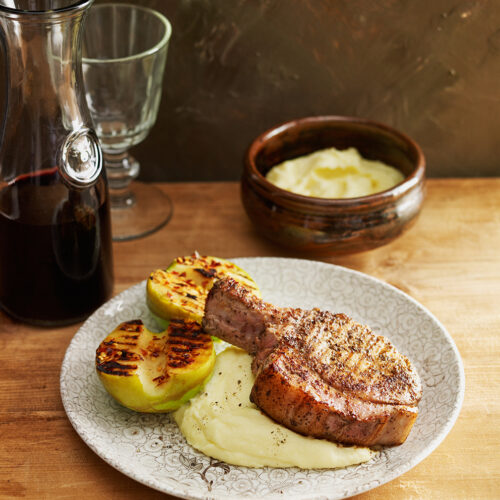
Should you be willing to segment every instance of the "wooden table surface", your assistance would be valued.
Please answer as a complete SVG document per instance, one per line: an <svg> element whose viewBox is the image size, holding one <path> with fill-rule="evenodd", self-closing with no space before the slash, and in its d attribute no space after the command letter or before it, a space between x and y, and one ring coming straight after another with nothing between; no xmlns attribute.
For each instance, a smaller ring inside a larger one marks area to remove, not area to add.
<svg viewBox="0 0 500 500"><path fill-rule="evenodd" d="M500 498L500 183L499 179L437 179L428 181L428 195L417 223L398 240L382 248L351 256L322 259L373 275L405 291L435 314L450 332L463 358L466 376L465 400L457 422L442 444L426 459L407 473L387 484L357 497L361 499L461 499ZM55 329L42 329L18 323L0 312L0 498L57 499L61 498L152 499L169 497L142 485L115 470L93 453L74 431L65 414L59 392L60 367L67 347L79 325ZM190 253L196 249L202 253L230 258L240 256L290 256L301 257L261 239L245 216L240 203L237 183L184 183L161 185L174 201L175 213L170 223L156 234L134 241L114 244L115 274L115 294L144 279L152 269L165 266L176 256Z"/></svg>

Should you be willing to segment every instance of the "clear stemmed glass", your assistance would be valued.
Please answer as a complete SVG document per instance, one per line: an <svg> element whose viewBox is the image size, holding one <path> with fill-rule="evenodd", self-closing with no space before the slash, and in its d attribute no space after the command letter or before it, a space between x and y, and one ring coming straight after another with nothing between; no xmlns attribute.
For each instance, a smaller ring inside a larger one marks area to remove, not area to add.
<svg viewBox="0 0 500 500"><path fill-rule="evenodd" d="M83 54L82 65L87 102L102 149L109 185L112 214L112 232L114 240L127 240L151 234L168 222L172 213L172 202L159 188L133 180L139 175L140 165L128 152L130 148L144 140L155 123L162 92L162 83L168 45L171 33L171 25L163 15L151 9L134 5L110 3L95 5L90 9L85 25L83 40Z"/></svg>

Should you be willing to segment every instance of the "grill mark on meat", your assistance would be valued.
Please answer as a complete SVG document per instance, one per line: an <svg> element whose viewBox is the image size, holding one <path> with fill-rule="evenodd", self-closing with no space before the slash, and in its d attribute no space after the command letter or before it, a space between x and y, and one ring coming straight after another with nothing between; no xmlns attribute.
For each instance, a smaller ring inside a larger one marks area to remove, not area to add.
<svg viewBox="0 0 500 500"><path fill-rule="evenodd" d="M313 310L297 328L297 334L290 345L298 346L302 352L306 354L311 365L324 380L333 385L347 389L356 395L377 402L397 404L411 404L416 397L408 383L408 366L405 359L383 337L373 335L369 329L358 324L344 316L334 315L328 312Z"/></svg>
<svg viewBox="0 0 500 500"><path fill-rule="evenodd" d="M266 413L284 425L300 433L346 443L372 446L378 444L400 444L405 440L417 415L417 405L421 396L421 387L418 375L407 358L398 352L388 340L341 313L337 314L316 309L306 311L298 308L278 308L253 296L231 278L215 282L207 298L203 326L206 331L238 346L255 355L252 366L256 379L250 398Z"/></svg>

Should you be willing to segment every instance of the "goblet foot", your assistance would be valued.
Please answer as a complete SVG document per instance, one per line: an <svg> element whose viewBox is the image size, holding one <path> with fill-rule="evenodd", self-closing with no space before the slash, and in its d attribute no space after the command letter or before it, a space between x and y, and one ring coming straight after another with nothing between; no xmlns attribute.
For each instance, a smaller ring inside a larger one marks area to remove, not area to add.
<svg viewBox="0 0 500 500"><path fill-rule="evenodd" d="M132 181L129 187L128 193L120 193L121 200L115 200L110 189L111 197L112 235L113 241L123 241L130 240L146 236L158 230L166 224L170 219L173 213L173 206L169 197L155 186L136 181Z"/></svg>

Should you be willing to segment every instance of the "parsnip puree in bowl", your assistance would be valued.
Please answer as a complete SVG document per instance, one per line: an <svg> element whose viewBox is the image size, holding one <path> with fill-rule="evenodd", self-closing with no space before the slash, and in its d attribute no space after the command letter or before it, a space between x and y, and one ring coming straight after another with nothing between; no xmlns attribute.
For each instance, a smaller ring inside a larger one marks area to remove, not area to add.
<svg viewBox="0 0 500 500"><path fill-rule="evenodd" d="M185 405L175 412L174 417L182 433L190 445L207 455L234 465L253 467L298 467L306 469L343 467L368 461L376 453L368 448L356 447L344 447L328 441L302 436L278 424L261 412L256 405L250 402L249 397L254 380L251 368L252 357L242 350L234 347L230 347L218 355L212 377L203 391Z"/></svg>
<svg viewBox="0 0 500 500"><path fill-rule="evenodd" d="M355 148L340 150L333 148L328 148L300 157L285 161L271 168L266 175L266 179L278 187L300 195L332 199L361 197L387 190L404 180L404 175L397 169L381 162L363 158Z"/></svg>

